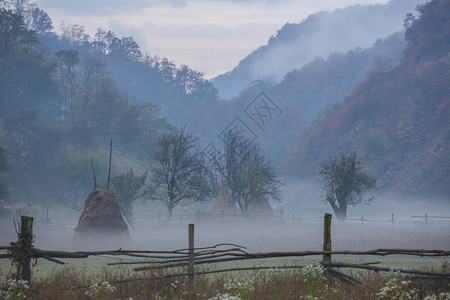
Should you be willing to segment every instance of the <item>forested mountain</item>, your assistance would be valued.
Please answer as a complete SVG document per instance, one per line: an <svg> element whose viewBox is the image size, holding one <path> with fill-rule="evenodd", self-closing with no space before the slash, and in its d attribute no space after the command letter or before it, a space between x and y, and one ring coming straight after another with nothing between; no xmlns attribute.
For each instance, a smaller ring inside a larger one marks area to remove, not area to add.
<svg viewBox="0 0 450 300"><path fill-rule="evenodd" d="M366 48L371 46L376 39L385 37L402 29L402 22L406 14L414 10L416 4L424 2L420 0L392 0L384 5L357 5L331 12L321 12L311 15L299 24L286 23L278 32L275 37L271 37L266 45L259 48L246 57L230 72L220 75L213 79L214 84L219 91L220 97L228 99L236 95L248 85L256 80L262 80L278 82L289 71L300 68L318 56L324 58L335 52L345 53L357 47Z"/></svg>
<svg viewBox="0 0 450 300"><path fill-rule="evenodd" d="M203 77L203 73L194 70L185 65L177 66L167 58L163 58L144 52L132 37L118 37L112 32L99 28L93 38L89 36L82 25L76 24L63 24L61 35L40 35L41 40L54 51L74 50L82 57L98 61L104 66L104 70L115 82L118 89L128 96L131 100L143 102L150 102L157 105L161 116L165 117L172 123L181 126L189 122L185 115L186 110L193 106L201 106L217 101L217 92L213 85Z"/></svg>
<svg viewBox="0 0 450 300"><path fill-rule="evenodd" d="M450 126L449 122L450 102L450 2L443 0L436 0L418 7L420 18L409 14L405 22L407 29L405 35L407 46L399 65L391 69L380 68L374 72L362 83L357 85L349 97L329 115L323 115L311 129L305 137L286 153L283 162L283 167L286 172L299 176L310 177L316 174L320 163L335 155L355 151L361 154L371 174L378 177L378 189L413 197L425 196L448 199L450 192L448 181L450 174Z"/></svg>

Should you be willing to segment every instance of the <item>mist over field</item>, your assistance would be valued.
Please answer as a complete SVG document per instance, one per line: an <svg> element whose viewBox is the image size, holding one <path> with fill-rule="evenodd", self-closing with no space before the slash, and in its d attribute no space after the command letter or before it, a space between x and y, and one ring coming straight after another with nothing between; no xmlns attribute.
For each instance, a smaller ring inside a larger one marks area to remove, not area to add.
<svg viewBox="0 0 450 300"><path fill-rule="evenodd" d="M34 227L36 248L58 250L115 250L119 249L152 250L174 250L188 248L188 223L195 223L195 247L207 247L225 243L236 244L247 248L247 252L265 252L321 250L323 241L323 213L332 211L324 202L302 203L301 207L293 205L294 198L284 204L283 217L245 218L241 216L194 216L195 210L191 208L185 208L175 211L172 221L166 224L164 220L166 213L160 205L137 204L133 223L134 231L129 225L130 241L121 243L104 241L97 243L90 242L73 244L72 240L78 221L79 213L66 208L55 209L58 215L51 216L51 224L43 224L37 219ZM371 205L351 208L349 214L349 220L344 224L332 221L332 244L334 250L368 250L380 248L431 249L448 249L450 245L449 220L432 218L450 209L449 204L432 201L426 202L414 202L405 207L404 200L377 197ZM16 239L16 233L11 220L3 220L0 244L5 245ZM425 222L425 214L431 217ZM162 212L161 224L158 214ZM390 221L393 212L394 224ZM412 218L412 216L420 216L423 218ZM366 221L361 221L362 215Z"/></svg>

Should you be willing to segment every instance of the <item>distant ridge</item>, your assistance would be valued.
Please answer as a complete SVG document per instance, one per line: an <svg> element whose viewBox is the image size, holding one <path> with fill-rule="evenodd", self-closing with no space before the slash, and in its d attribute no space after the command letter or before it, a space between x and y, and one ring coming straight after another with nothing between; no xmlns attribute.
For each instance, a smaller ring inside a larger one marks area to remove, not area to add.
<svg viewBox="0 0 450 300"><path fill-rule="evenodd" d="M288 71L301 68L305 64L317 57L325 58L332 53L337 52L344 53L356 47L366 48L372 46L377 38L382 38L402 29L404 19L406 14L414 11L416 5L423 2L423 0L393 0L384 5L356 5L330 12L318 12L310 16L298 24L287 23L278 31L276 36L269 39L267 45L261 46L246 57L231 71L216 77L212 80L221 98L228 99L233 97L255 80L280 81Z"/></svg>

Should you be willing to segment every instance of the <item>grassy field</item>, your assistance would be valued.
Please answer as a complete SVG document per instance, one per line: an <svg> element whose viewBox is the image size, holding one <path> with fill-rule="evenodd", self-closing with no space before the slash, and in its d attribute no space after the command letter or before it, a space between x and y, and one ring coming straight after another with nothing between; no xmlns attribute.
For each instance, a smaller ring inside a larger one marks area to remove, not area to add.
<svg viewBox="0 0 450 300"><path fill-rule="evenodd" d="M450 294L444 295L450 291L450 280L418 280L393 273L355 272L350 271L346 273L358 279L362 284L349 285L315 267L302 269L236 272L196 276L196 284L195 291L189 291L186 277L174 277L152 280L148 278L165 276L179 272L186 272L185 269L158 271L133 272L129 267L105 267L106 262L118 261L109 257L87 258L89 259L65 260L68 266L58 267L39 261L34 270L32 283L28 289L15 282L16 292L21 291L30 299L136 299L228 299L232 300L245 299L343 299L375 299L379 300L402 299L424 299L428 296L442 294L444 298L428 298L426 299L449 299ZM315 257L310 259L269 259L212 265L204 265L196 270L203 270L220 268L273 265L292 265L315 264L321 258ZM384 264L396 263L429 270L434 263L436 269L442 269L439 260L411 260L410 259L387 259ZM0 282L0 289L6 293L11 282L6 281L11 275L4 272L4 262L2 262L2 278ZM375 261L369 258L364 259L348 257L338 259L341 261L356 262ZM19 297L12 299L23 299Z"/></svg>

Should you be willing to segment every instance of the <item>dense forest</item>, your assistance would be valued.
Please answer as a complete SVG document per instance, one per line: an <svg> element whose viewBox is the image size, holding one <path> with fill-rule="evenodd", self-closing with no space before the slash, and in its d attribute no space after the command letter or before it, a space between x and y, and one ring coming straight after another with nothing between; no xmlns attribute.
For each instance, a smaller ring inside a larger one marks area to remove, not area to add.
<svg viewBox="0 0 450 300"><path fill-rule="evenodd" d="M380 67L369 75L363 83L357 85L343 103L328 114L321 115L303 139L298 142L284 157L283 166L287 173L308 177L317 172L320 162L336 154L355 151L361 154L371 174L379 178L378 189L385 190L412 197L449 197L450 193L448 182L450 171L449 161L450 129L449 123L450 57L450 3L446 1L433 1L417 7L419 18L409 14L405 20L407 46L398 65L393 68Z"/></svg>

